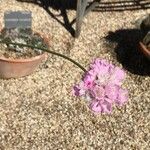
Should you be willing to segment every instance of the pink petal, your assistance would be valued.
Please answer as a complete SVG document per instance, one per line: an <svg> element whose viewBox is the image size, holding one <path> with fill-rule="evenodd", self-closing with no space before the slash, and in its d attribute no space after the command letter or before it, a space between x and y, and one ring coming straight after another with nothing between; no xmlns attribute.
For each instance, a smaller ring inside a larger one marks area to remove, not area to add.
<svg viewBox="0 0 150 150"><path fill-rule="evenodd" d="M117 99L119 91L119 87L115 85L107 85L105 88L106 96L113 101L116 99Z"/></svg>
<svg viewBox="0 0 150 150"><path fill-rule="evenodd" d="M80 96L85 95L86 89L85 85L84 87L84 82L82 81L81 80L80 84L76 85L73 87L73 92L72 90L73 94L73 95L78 96Z"/></svg>
<svg viewBox="0 0 150 150"><path fill-rule="evenodd" d="M99 77L101 75L109 74L109 66L106 66L102 65L98 67L98 73Z"/></svg>
<svg viewBox="0 0 150 150"><path fill-rule="evenodd" d="M101 106L102 108L102 112L104 113L108 113L109 115L112 111L112 104L107 102L106 100Z"/></svg>
<svg viewBox="0 0 150 150"><path fill-rule="evenodd" d="M91 69L88 71L88 74L93 77L94 81L96 79L97 73L95 70Z"/></svg>
<svg viewBox="0 0 150 150"><path fill-rule="evenodd" d="M110 81L109 83L112 84L121 85L123 80L124 80L125 76L125 72L121 69L119 67L115 67L115 68L111 76Z"/></svg>
<svg viewBox="0 0 150 150"><path fill-rule="evenodd" d="M80 94L80 90L78 86L74 86L73 89L73 91L72 92L74 96L79 96Z"/></svg>
<svg viewBox="0 0 150 150"><path fill-rule="evenodd" d="M100 103L97 101L92 101L92 102L89 107L90 107L91 110L97 113L101 113L102 109Z"/></svg>
<svg viewBox="0 0 150 150"><path fill-rule="evenodd" d="M118 98L116 100L116 104L120 106L124 105L123 104L127 102L128 98L128 91L120 88L119 91Z"/></svg>
<svg viewBox="0 0 150 150"><path fill-rule="evenodd" d="M105 94L105 91L103 87L101 86L96 85L93 89L92 91L92 95L93 95L95 99L100 99L104 98Z"/></svg>
<svg viewBox="0 0 150 150"><path fill-rule="evenodd" d="M85 95L85 90L84 89L80 89L79 86L75 86L74 85L73 90L72 92L74 96L80 96Z"/></svg>
<svg viewBox="0 0 150 150"><path fill-rule="evenodd" d="M92 76L88 75L86 75L84 79L84 85L87 89L91 89L94 85L94 78Z"/></svg>
<svg viewBox="0 0 150 150"><path fill-rule="evenodd" d="M91 69L93 69L97 74L101 75L105 75L104 74L108 73L109 69L109 67L110 67L108 62L106 60L102 59L103 60L99 59L96 59L92 65L91 63L91 67L90 65Z"/></svg>
<svg viewBox="0 0 150 150"><path fill-rule="evenodd" d="M96 58L94 62L97 66L98 65L108 66L109 64L107 60L106 59L102 59L97 58L97 60Z"/></svg>

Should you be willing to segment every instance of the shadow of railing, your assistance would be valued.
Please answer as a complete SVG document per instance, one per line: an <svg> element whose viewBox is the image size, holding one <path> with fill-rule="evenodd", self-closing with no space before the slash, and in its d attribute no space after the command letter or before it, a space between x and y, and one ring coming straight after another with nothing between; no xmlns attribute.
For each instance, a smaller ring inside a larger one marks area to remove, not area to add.
<svg viewBox="0 0 150 150"><path fill-rule="evenodd" d="M150 74L150 61L140 52L139 47L139 41L143 40L142 39L142 35L140 30L136 29L125 29L123 30L118 30L114 32L109 32L107 37L106 35L106 40L108 41L108 45L107 43L106 46L111 51L113 50L112 54L113 52L114 54L114 49L115 49L116 56L118 61L122 64L125 69L134 74L149 76ZM113 43L116 43L117 45L115 48Z"/></svg>
<svg viewBox="0 0 150 150"><path fill-rule="evenodd" d="M22 2L31 3L37 5L41 7L54 19L59 23L74 37L75 35L75 31L72 26L72 22L70 22L67 14L67 10L75 10L76 8L76 0L17 0L18 2ZM59 10L60 12L60 14L58 15L53 14L50 10L49 8L54 8L52 9ZM60 15L61 16L63 17L63 22L58 19Z"/></svg>
<svg viewBox="0 0 150 150"><path fill-rule="evenodd" d="M74 37L75 35L75 31L73 27L72 27L75 22L75 19L72 19L74 20L70 22L67 14L67 10L76 10L77 4L77 0L16 0L19 2L23 2L32 3L37 5L41 7L54 19L59 23ZM104 2L100 0L101 1L99 5L99 6L95 7L97 8L93 10L96 11L100 12L115 11L130 11L142 9L148 9L150 8L150 4L149 0L130 0L118 1L120 0L113 2ZM51 12L49 8L54 8L52 9L58 10L60 11L60 15L55 15ZM61 16L63 17L63 21L61 21L59 20L59 16Z"/></svg>

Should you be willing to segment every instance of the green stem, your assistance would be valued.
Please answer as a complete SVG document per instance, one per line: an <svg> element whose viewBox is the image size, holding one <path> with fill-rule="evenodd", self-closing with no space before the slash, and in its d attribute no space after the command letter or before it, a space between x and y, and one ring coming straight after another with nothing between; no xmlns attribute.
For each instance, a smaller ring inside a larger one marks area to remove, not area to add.
<svg viewBox="0 0 150 150"><path fill-rule="evenodd" d="M50 50L45 48L35 47L37 46L23 44L19 43L15 43L4 41L0 41L0 43L9 44L15 45L18 46L28 47L34 49L39 49L43 51L47 52L51 54L56 55L65 59L71 62L77 66L82 70L85 72L86 72L86 69L77 62L70 58L64 55Z"/></svg>

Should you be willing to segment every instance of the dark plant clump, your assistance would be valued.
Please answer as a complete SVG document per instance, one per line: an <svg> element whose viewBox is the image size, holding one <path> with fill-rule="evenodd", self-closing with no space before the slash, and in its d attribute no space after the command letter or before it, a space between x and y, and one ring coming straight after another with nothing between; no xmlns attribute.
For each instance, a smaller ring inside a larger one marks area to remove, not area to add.
<svg viewBox="0 0 150 150"><path fill-rule="evenodd" d="M44 48L48 48L48 45L40 35L41 34L36 33L32 33L34 32L30 29L27 29L15 28L13 29L3 29L1 32L0 36L0 40L3 41L13 43L18 43L28 45L33 45L35 47ZM3 44L3 48L0 48L0 54L2 54L6 57L20 58L24 58L31 57L42 54L44 52L39 49L33 49L22 46L15 45L9 44Z"/></svg>

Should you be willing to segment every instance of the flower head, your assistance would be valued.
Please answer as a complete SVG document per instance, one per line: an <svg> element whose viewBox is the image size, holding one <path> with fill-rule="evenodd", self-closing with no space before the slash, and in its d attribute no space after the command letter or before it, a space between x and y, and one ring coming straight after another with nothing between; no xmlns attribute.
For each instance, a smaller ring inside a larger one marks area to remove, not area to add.
<svg viewBox="0 0 150 150"><path fill-rule="evenodd" d="M116 105L121 106L127 101L128 97L128 93L127 90L122 89L121 85L125 77L125 72L121 69L119 67L115 67L114 65L107 62L106 60L102 59L96 59L90 66L89 70L88 71L83 78L83 79L79 84L74 87L74 92L76 96L83 96L90 102L89 107L93 112L100 113L111 113L113 104L118 104Z"/></svg>

